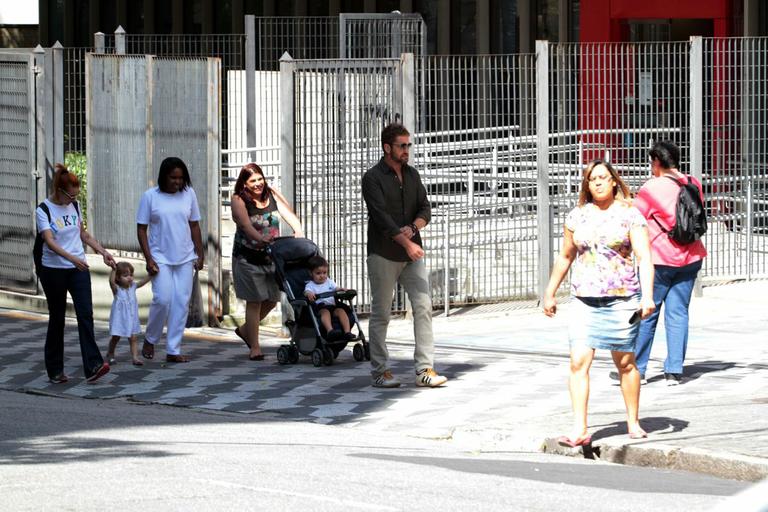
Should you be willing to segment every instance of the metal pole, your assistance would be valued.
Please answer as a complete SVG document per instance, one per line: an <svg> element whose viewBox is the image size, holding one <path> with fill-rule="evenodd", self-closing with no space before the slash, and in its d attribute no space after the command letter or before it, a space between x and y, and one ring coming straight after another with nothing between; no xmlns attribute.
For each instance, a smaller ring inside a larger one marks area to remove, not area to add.
<svg viewBox="0 0 768 512"><path fill-rule="evenodd" d="M96 32L94 35L94 41L95 53L100 54L105 54L105 34L102 32Z"/></svg>
<svg viewBox="0 0 768 512"><path fill-rule="evenodd" d="M58 40L52 47L53 63L53 75L51 80L52 90L51 88L52 99L53 115L52 119L53 125L53 130L52 134L53 138L52 154L54 162L64 162L65 157L64 152L64 69L63 46Z"/></svg>
<svg viewBox="0 0 768 512"><path fill-rule="evenodd" d="M537 152L537 234L539 245L539 261L538 284L539 298L543 297L548 282L553 260L552 251L552 241L553 235L550 205L548 168L549 138L549 112L548 81L549 47L547 41L536 41L536 106Z"/></svg>
<svg viewBox="0 0 768 512"><path fill-rule="evenodd" d="M450 261L449 248L450 244L449 227L449 217L444 215L443 230L443 256L444 278L444 311L446 318L450 313Z"/></svg>
<svg viewBox="0 0 768 512"><path fill-rule="evenodd" d="M343 59L347 58L346 51L346 32L347 26L346 22L347 20L345 14L341 13L339 16L339 58Z"/></svg>
<svg viewBox="0 0 768 512"><path fill-rule="evenodd" d="M122 26L118 26L114 33L115 39L115 54L122 55L126 54L125 37L126 33Z"/></svg>
<svg viewBox="0 0 768 512"><path fill-rule="evenodd" d="M401 65L402 117L402 124L414 135L417 131L417 126L416 121L417 117L416 108L415 73L415 63L414 54L410 53L405 53L400 56L401 60Z"/></svg>
<svg viewBox="0 0 768 512"><path fill-rule="evenodd" d="M693 36L690 41L690 149L691 175L700 180L702 179L703 156L703 39L698 36ZM697 298L703 296L703 289L700 278L697 278L694 287L694 293Z"/></svg>
<svg viewBox="0 0 768 512"><path fill-rule="evenodd" d="M221 172L209 173L208 194L207 244L208 278L208 326L219 326L218 318L221 313L222 296L221 233ZM217 58L207 58L208 86L207 139L208 169L218 169L221 161L221 60Z"/></svg>
<svg viewBox="0 0 768 512"><path fill-rule="evenodd" d="M37 102L38 136L37 142L42 151L39 155L39 168L46 192L53 176L54 165L56 162L54 132L54 102L55 78L53 48L45 50L39 46L35 51L37 64L36 68L38 72L37 78Z"/></svg>
<svg viewBox="0 0 768 512"><path fill-rule="evenodd" d="M255 16L248 14L245 18L246 46L245 69L246 76L245 78L246 94L246 142L248 148L256 148L256 95L255 90L256 86L255 82L256 62L256 47ZM255 151L251 151L248 158L252 161L256 159Z"/></svg>
<svg viewBox="0 0 768 512"><path fill-rule="evenodd" d="M296 66L290 54L286 51L280 59L280 102L281 124L281 139L280 144L281 158L280 175L281 191L290 205L295 208L295 183L294 179L295 165L295 140L294 125L295 121L294 102L294 95L295 89L294 74Z"/></svg>
<svg viewBox="0 0 768 512"><path fill-rule="evenodd" d="M752 267L753 255L752 251L753 237L753 214L754 210L753 206L754 202L753 195L753 176L751 175L747 177L747 193L746 197L747 205L746 212L747 216L746 221L746 245L747 267L747 279L749 282L752 278Z"/></svg>

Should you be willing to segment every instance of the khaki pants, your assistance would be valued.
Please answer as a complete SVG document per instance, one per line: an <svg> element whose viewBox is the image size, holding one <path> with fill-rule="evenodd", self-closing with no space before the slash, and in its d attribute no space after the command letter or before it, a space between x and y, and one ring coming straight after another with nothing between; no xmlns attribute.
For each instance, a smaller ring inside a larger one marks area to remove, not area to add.
<svg viewBox="0 0 768 512"><path fill-rule="evenodd" d="M369 336L372 370L372 377L377 377L389 369L389 356L386 344L386 338L395 286L397 282L404 288L412 305L413 313L415 346L414 357L416 371L433 367L434 347L432 328L432 306L429 283L424 259L413 262L404 262L392 261L375 254L367 256L367 265L372 297L369 325Z"/></svg>

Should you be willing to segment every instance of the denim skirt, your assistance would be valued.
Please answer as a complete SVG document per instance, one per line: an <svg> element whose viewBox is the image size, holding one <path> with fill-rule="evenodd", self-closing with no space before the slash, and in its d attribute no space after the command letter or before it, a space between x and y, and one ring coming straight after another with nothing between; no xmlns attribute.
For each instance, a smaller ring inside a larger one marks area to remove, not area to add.
<svg viewBox="0 0 768 512"><path fill-rule="evenodd" d="M630 324L629 320L638 309L640 305L639 294L628 297L575 297L570 308L569 339L571 348L582 346L595 349L603 349L622 352L634 352L640 321Z"/></svg>

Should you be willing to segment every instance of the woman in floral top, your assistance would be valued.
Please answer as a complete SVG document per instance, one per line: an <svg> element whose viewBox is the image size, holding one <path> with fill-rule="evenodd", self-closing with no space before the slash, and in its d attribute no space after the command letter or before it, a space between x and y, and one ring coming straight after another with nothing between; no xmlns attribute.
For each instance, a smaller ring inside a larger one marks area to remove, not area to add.
<svg viewBox="0 0 768 512"><path fill-rule="evenodd" d="M281 217L292 228L296 237L303 237L303 233L301 223L284 197L276 190L269 186L261 168L256 163L249 163L242 168L235 185L231 205L233 219L237 227L234 239L232 261L233 282L236 296L246 302L245 323L234 331L249 348L249 360L260 361L264 359L259 340L259 324L280 300L280 293L275 276L275 268L266 250L267 246L279 235L279 227Z"/></svg>
<svg viewBox="0 0 768 512"><path fill-rule="evenodd" d="M596 349L609 349L621 379L621 388L627 411L628 434L632 438L646 437L638 418L640 377L635 361L634 351L638 330L638 319L648 317L655 309L652 295L653 275L646 221L639 211L622 199L629 198L629 190L610 163L595 160L584 170L578 206L566 216L563 248L555 263L543 300L543 312L552 318L558 309L555 294L571 266L572 293L578 300L573 301L572 316L569 328L570 350L570 377L569 386L574 414L574 425L570 434L559 439L560 444L576 446L590 444L591 438L587 431L587 408L589 393L589 371ZM633 261L633 252L639 269L639 280Z"/></svg>

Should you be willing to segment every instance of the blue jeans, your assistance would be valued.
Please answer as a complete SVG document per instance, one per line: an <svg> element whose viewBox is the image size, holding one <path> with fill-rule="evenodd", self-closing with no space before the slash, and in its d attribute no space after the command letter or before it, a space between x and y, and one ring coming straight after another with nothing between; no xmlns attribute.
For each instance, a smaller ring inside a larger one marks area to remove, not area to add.
<svg viewBox="0 0 768 512"><path fill-rule="evenodd" d="M95 340L90 272L73 269L66 269L42 267L39 277L47 300L49 315L49 320L45 346L45 364L48 376L52 378L64 371L64 335L67 292L71 295L77 319L80 346L85 377L90 377L103 363L101 352Z"/></svg>
<svg viewBox="0 0 768 512"><path fill-rule="evenodd" d="M655 265L655 271L653 297L657 308L652 315L641 321L636 348L636 362L641 375L645 375L662 303L664 307L664 314L667 344L667 357L664 363L664 373L683 374L683 365L687 348L689 320L688 309L696 277L702 265L701 260L682 267Z"/></svg>

